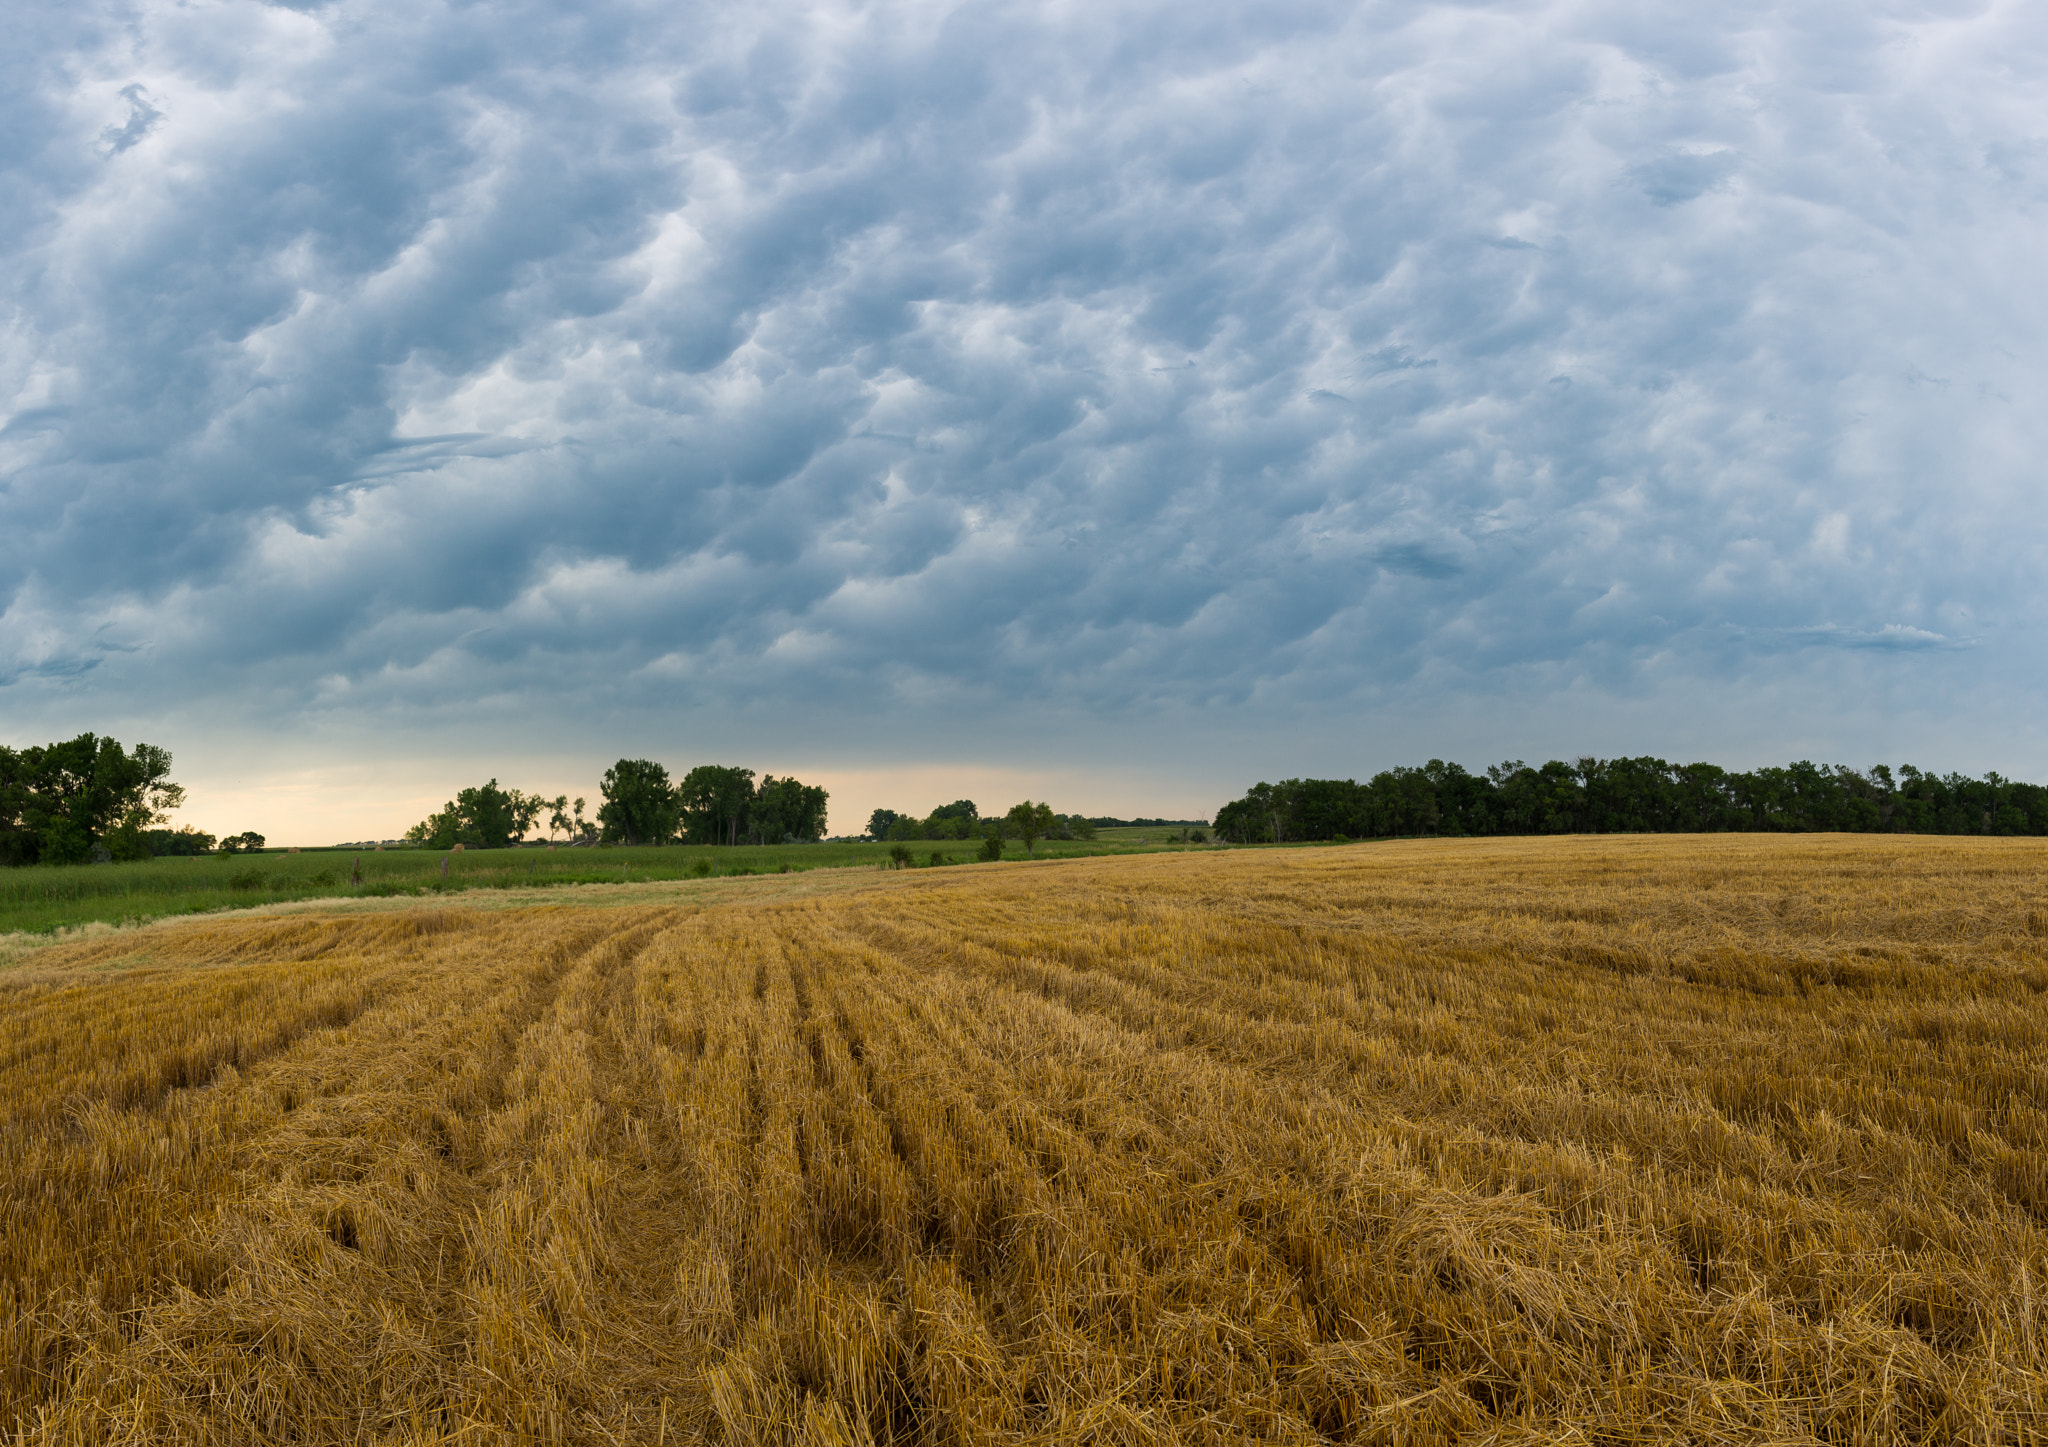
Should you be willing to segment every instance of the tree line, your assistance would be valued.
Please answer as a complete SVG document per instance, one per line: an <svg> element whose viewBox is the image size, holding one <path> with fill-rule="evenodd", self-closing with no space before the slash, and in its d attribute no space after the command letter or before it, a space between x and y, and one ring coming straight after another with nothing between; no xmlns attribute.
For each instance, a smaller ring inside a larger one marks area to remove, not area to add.
<svg viewBox="0 0 2048 1447"><path fill-rule="evenodd" d="M407 831L408 840L428 848L499 848L520 843L545 818L550 841L559 831L572 843L736 845L816 842L824 836L829 795L825 788L732 766L699 765L673 781L665 766L650 760L621 759L607 770L600 785L601 802L594 820L585 819L586 799L547 798L490 782L462 791L441 810ZM1096 829L1085 816L1057 814L1046 803L1024 800L1001 815L982 816L973 800L958 800L922 818L886 809L873 811L866 834L877 841L894 843L981 839L985 858L1001 858L1003 841L1018 838L1031 854L1041 838L1093 839Z"/></svg>
<svg viewBox="0 0 2048 1447"><path fill-rule="evenodd" d="M586 818L587 798L546 797L500 786L496 779L461 791L441 809L406 832L408 841L428 848L504 848L521 842L545 820L548 841L560 834L571 844L772 844L816 841L824 832L829 792L791 777L757 776L752 769L701 764L673 782L666 767L651 760L619 759L603 776L595 819Z"/></svg>
<svg viewBox="0 0 2048 1447"><path fill-rule="evenodd" d="M1258 784L1215 814L1214 830L1221 841L1248 843L1390 837L1639 832L1823 831L2048 836L2048 788L1987 773L1981 778L1878 765L1866 770L1808 762L1739 772L1704 763L1677 765L1653 758L1588 759L1535 766L1511 760L1476 774L1441 760L1383 771L1366 781L1299 778ZM654 760L619 759L602 777L597 815L586 817L586 798L545 797L489 782L464 790L406 833L409 841L430 848L500 848L525 841L538 827L571 843L738 845L816 841L825 833L827 790L737 766L699 765L675 780ZM0 865L51 864L262 850L264 837L252 831L218 840L204 831L161 827L185 799L166 749L86 733L68 741L17 749L0 745ZM884 843L982 839L989 857L999 857L1003 840L1093 839L1099 822L1028 800L988 817L964 798L920 816L879 808L869 818L866 834Z"/></svg>
<svg viewBox="0 0 2048 1447"><path fill-rule="evenodd" d="M1978 778L1877 765L1867 770L1802 762L1741 772L1706 763L1676 765L1651 757L1607 759L1588 758L1533 767L1516 759L1475 774L1441 760L1383 771L1362 784L1354 780L1300 779L1261 783L1218 811L1213 825L1220 838L1239 843L1402 837L1647 832L1842 832L2010 835L2048 835L2048 787L2012 781L1992 772Z"/></svg>
<svg viewBox="0 0 2048 1447"><path fill-rule="evenodd" d="M603 777L596 817L586 817L587 799L551 798L500 785L496 778L464 790L406 833L410 842L427 847L503 848L523 841L538 829L573 843L769 844L817 840L826 828L827 790L743 768L699 765L673 784L662 764L621 758ZM87 733L67 741L18 749L0 745L0 865L64 864L262 851L266 840L253 830L220 838L200 829L162 827L185 799L184 788L170 780L171 753L146 742L129 750L113 738Z"/></svg>
<svg viewBox="0 0 2048 1447"><path fill-rule="evenodd" d="M945 841L977 839L1000 842L1013 836L1025 842L1029 854L1039 838L1093 840L1096 836L1096 823L1083 816L1058 813L1042 802L1022 801L1001 815L981 815L975 802L963 799L937 808L924 818L888 809L874 809L865 831L872 840L887 842ZM992 857L1000 857L999 848Z"/></svg>

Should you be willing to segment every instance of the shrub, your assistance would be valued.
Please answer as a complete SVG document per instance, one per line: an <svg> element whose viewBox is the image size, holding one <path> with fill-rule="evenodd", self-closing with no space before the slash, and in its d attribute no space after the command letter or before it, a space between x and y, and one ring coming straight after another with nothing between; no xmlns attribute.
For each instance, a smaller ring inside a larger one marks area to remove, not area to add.
<svg viewBox="0 0 2048 1447"><path fill-rule="evenodd" d="M979 857L986 862L1000 861L1003 857L1006 842L998 835L992 834L984 839Z"/></svg>
<svg viewBox="0 0 2048 1447"><path fill-rule="evenodd" d="M211 834L188 826L178 830L154 829L143 831L141 837L150 854L157 857L181 857L211 854L219 841Z"/></svg>
<svg viewBox="0 0 2048 1447"><path fill-rule="evenodd" d="M704 858L700 858L691 865L689 872L692 877L701 878L709 877L713 871L711 860Z"/></svg>
<svg viewBox="0 0 2048 1447"><path fill-rule="evenodd" d="M932 851L928 858L927 867L938 867L951 864L950 858L936 851Z"/></svg>
<svg viewBox="0 0 2048 1447"><path fill-rule="evenodd" d="M891 847L889 856L893 867L899 868L910 867L913 861L912 853L904 843L897 843Z"/></svg>

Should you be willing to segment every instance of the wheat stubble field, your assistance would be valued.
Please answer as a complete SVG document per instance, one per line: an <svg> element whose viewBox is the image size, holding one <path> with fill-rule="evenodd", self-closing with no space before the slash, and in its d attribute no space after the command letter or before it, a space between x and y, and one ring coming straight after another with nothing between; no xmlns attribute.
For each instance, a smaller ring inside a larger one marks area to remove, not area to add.
<svg viewBox="0 0 2048 1447"><path fill-rule="evenodd" d="M1125 858L879 876L872 887L769 900L217 918L57 945L0 974L0 1440L41 1443L2045 1442L2048 1429L2048 858L2036 841L1814 837L1477 841Z"/></svg>

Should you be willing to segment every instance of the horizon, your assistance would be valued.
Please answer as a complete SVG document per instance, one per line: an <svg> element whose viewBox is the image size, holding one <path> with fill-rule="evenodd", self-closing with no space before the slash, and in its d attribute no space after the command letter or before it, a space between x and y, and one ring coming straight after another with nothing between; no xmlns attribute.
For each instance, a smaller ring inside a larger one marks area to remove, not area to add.
<svg viewBox="0 0 2048 1447"><path fill-rule="evenodd" d="M1014 799L1000 788L979 790L987 798L978 798L974 789L959 791L941 780L962 778L961 771L935 768L900 771L867 771L856 775L806 774L799 770L755 770L757 775L793 776L808 784L821 784L829 789L846 777L854 778L854 788L866 791L855 796L858 802L840 803L836 791L828 812L827 837L853 838L863 834L870 814L876 809L890 809L919 818L959 799L972 799L984 819L1004 812L1010 803L1033 797L1027 793ZM449 803L458 790L487 782L485 778L465 779L428 804L424 794L414 796L419 803L418 814L403 826L384 833L372 828L357 836L335 835L326 839L288 837L292 825L286 825L286 833L275 833L235 815L241 827L211 827L224 821L197 819L192 802L181 807L165 826L174 830L191 824L219 837L252 829L266 838L266 847L330 848L354 842L380 843L401 840L406 830ZM1288 775L1272 773L1255 779L1248 775L1236 789L1212 806L1178 812L1155 808L1099 809L1084 805L1071 807L1052 796L1043 800L1059 813L1089 818L1150 818L1207 824L1216 817L1217 809L1260 782L1282 782ZM1748 765L1739 770L1713 759L1666 758L1662 761L1675 766L1708 763L1737 772L1809 762L1827 770L1846 766L1867 774L1874 766L1896 769L1926 765L1927 760L1893 759L1858 765L1839 760L1774 760ZM252 817L263 808L280 808L280 795L287 801L295 797L332 798L332 791L320 793L321 786L309 778L300 782L298 795L279 788L273 778L249 796L254 807L243 811ZM494 776L498 785L550 797L563 793L572 801L580 795L587 801L586 816L594 820L602 800L598 784L583 790L572 788L531 788L521 779ZM1492 765L1474 766L1458 759L1444 760L1433 758L1402 761L1390 767L1420 767L1427 763L1446 762L1482 777ZM1554 761L1576 765L1600 756L1578 755L1567 758L1496 759L1493 764L1524 763L1537 768ZM1975 772L1945 768L1936 763L1923 771L1936 777L1960 774L1973 779L1995 770ZM694 764L715 761L696 759L679 766L658 758L676 781ZM866 803L895 786L890 780L906 781L894 802ZM1013 784L1023 777L986 772L974 776L1001 784ZM1369 780L1378 770L1329 775L1333 778ZM223 813L216 794L196 807ZM1658 758L1653 753L1613 754L1606 761L1624 758ZM545 826L537 826L527 842L545 838ZM920 805L911 795L919 788L931 801ZM2030 783L2034 781L2006 773L2007 782ZM292 811L289 818L304 818L306 811ZM173 781L182 782L174 765ZM602 777L602 766L593 777Z"/></svg>

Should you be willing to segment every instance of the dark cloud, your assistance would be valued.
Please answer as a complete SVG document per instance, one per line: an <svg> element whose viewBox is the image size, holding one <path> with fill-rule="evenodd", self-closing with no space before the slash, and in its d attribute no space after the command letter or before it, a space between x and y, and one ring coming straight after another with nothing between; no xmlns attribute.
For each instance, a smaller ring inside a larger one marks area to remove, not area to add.
<svg viewBox="0 0 2048 1447"><path fill-rule="evenodd" d="M1739 156L1724 150L1705 153L1677 152L1634 166L1628 173L1651 201L1660 206L1671 206L1696 199L1725 185L1739 168Z"/></svg>
<svg viewBox="0 0 2048 1447"><path fill-rule="evenodd" d="M163 113L149 104L143 87L139 84L131 84L120 91L120 98L128 104L129 113L125 123L117 127L108 127L102 134L102 141L108 155L118 154L131 148L144 140L163 118Z"/></svg>
<svg viewBox="0 0 2048 1447"><path fill-rule="evenodd" d="M285 7L28 7L34 86L0 88L0 684L18 714L204 698L280 722L345 707L420 719L452 704L551 719L718 709L887 714L1032 702L1080 719L1188 708L1219 729L1282 705L1304 720L1395 706L1420 717L1477 697L1658 696L1681 718L1701 699L1794 682L1817 649L1880 675L1967 654L2030 709L2043 527L2034 498L2043 424L2011 401L2040 391L2043 138L2029 125L2044 36L2024 12L1599 6L929 7L333 4Z"/></svg>

